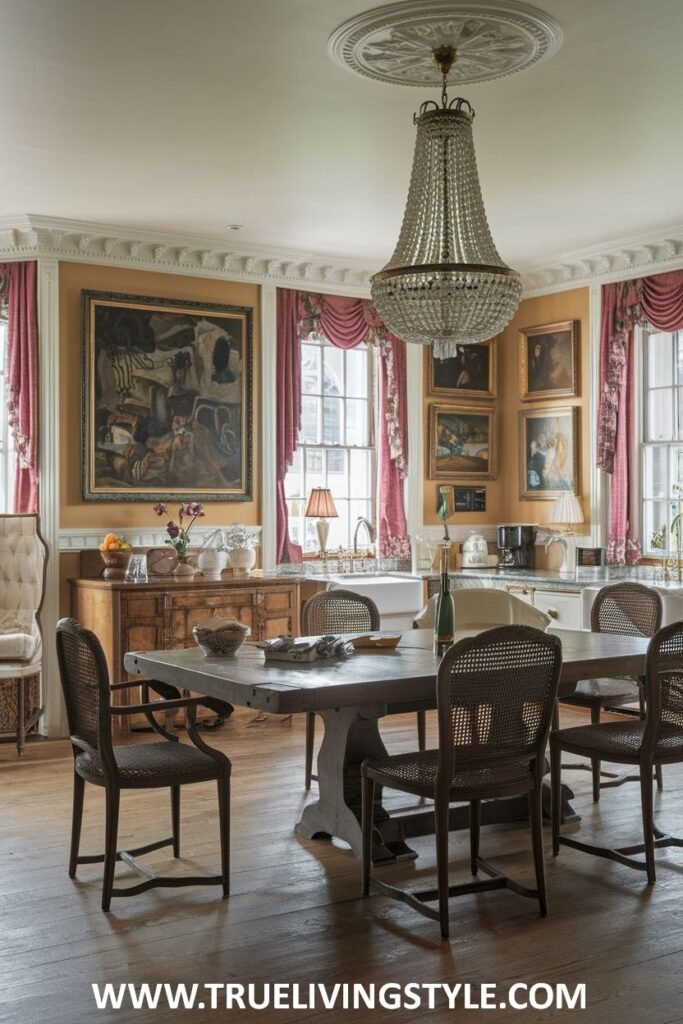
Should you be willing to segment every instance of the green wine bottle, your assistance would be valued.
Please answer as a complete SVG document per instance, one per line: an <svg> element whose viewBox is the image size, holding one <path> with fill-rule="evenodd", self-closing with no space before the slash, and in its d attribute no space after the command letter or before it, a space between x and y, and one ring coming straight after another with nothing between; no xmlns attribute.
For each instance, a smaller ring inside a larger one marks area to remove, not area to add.
<svg viewBox="0 0 683 1024"><path fill-rule="evenodd" d="M455 615L453 598L450 589L448 566L450 544L443 543L441 554L441 563L440 590L436 605L436 610L434 624L434 653L438 656L442 656L454 642Z"/></svg>

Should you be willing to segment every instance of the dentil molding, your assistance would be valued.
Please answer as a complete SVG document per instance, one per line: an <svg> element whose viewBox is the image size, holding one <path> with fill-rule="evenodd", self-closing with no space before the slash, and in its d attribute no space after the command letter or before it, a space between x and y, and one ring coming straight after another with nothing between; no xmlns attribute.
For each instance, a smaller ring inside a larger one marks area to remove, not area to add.
<svg viewBox="0 0 683 1024"><path fill-rule="evenodd" d="M289 250L242 245L227 249L206 238L137 231L133 229L33 215L0 218L0 260L43 258L118 266L284 287L304 288L365 297L370 295L370 278L380 267L360 261ZM572 252L521 271L525 298L591 284L599 284L683 267L683 225L675 225L652 235L622 239L606 245Z"/></svg>

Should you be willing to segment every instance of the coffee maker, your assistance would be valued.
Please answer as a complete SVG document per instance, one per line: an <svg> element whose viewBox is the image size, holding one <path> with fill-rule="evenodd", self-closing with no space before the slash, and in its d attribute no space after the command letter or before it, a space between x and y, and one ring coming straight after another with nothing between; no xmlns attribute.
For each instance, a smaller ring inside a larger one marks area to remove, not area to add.
<svg viewBox="0 0 683 1024"><path fill-rule="evenodd" d="M529 524L502 524L497 526L497 546L501 553L500 568L534 568L534 551L536 535L536 526Z"/></svg>

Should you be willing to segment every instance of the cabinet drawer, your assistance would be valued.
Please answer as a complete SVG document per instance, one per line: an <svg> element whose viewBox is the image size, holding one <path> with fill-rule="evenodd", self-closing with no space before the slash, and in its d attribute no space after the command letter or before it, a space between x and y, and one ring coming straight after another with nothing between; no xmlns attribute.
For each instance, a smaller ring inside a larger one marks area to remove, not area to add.
<svg viewBox="0 0 683 1024"><path fill-rule="evenodd" d="M577 592L557 592L536 589L534 593L534 606L549 615L554 625L567 629L582 629L582 614L581 595Z"/></svg>

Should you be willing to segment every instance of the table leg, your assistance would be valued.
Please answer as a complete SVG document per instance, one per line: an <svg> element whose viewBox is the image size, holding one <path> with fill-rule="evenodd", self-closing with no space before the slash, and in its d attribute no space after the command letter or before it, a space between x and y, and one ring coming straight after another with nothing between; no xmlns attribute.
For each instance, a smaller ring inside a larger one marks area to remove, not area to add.
<svg viewBox="0 0 683 1024"><path fill-rule="evenodd" d="M360 767L363 759L387 757L387 751L378 731L378 719L386 713L385 706L365 707L321 711L325 731L318 758L318 777L319 799L305 808L301 819L296 826L296 832L308 838L319 836L335 836L348 842L356 856L361 857L361 784ZM374 862L413 858L417 856L398 835L384 835L385 826L392 833L390 817L382 805L382 788L376 785L374 818L376 839L373 851Z"/></svg>

